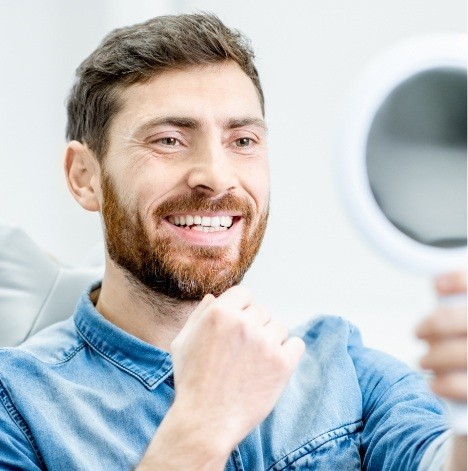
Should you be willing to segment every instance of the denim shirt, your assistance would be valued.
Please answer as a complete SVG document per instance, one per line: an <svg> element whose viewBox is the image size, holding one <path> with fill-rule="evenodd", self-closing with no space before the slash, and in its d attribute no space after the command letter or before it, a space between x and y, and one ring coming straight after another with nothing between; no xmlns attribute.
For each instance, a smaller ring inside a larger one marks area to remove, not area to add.
<svg viewBox="0 0 468 471"><path fill-rule="evenodd" d="M136 467L174 399L174 386L170 354L140 340L113 325L96 311L86 291L79 302L73 317L45 329L18 347L0 349L0 470L130 470ZM252 470L407 470L428 469L444 445L447 422L441 402L430 392L422 377L388 355L363 347L358 331L346 321L337 317L322 317L312 320L301 332L308 349L272 412L232 452L226 466L229 471Z"/></svg>

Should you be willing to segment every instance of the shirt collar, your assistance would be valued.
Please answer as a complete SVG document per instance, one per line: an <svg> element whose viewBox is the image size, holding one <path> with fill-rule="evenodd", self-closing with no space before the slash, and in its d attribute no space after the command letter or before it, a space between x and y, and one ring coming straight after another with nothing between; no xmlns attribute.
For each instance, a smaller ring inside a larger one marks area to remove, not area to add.
<svg viewBox="0 0 468 471"><path fill-rule="evenodd" d="M90 298L90 293L100 287L100 281L90 286L82 295L75 310L74 319L78 333L90 347L105 359L139 380L150 389L154 389L162 382L172 374L172 360L169 353L143 341L119 328L110 322L96 310Z"/></svg>

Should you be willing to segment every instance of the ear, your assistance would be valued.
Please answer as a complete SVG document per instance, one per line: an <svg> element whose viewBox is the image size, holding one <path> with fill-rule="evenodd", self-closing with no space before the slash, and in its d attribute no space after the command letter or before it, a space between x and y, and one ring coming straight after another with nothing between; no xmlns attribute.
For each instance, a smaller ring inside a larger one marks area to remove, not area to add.
<svg viewBox="0 0 468 471"><path fill-rule="evenodd" d="M68 187L73 196L82 207L89 211L100 211L100 166L93 152L85 145L77 141L72 141L67 144L64 162L64 169Z"/></svg>

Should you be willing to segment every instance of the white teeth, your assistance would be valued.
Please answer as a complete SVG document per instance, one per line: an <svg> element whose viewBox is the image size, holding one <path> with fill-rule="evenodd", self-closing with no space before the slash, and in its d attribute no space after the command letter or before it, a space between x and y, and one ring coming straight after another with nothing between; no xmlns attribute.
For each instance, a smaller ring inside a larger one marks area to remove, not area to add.
<svg viewBox="0 0 468 471"><path fill-rule="evenodd" d="M232 223L233 218L229 216L225 216L221 217L220 226L229 227L233 224Z"/></svg>
<svg viewBox="0 0 468 471"><path fill-rule="evenodd" d="M170 216L167 218L170 223L179 226L183 226L195 228L195 226L210 228L210 232L218 230L226 230L233 225L233 216L216 216L212 217L195 215L195 216L190 215L182 216Z"/></svg>

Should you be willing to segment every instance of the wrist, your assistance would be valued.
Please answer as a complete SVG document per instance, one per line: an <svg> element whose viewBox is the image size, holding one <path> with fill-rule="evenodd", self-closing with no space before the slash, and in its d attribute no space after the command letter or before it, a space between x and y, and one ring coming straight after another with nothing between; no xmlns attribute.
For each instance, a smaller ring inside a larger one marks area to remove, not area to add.
<svg viewBox="0 0 468 471"><path fill-rule="evenodd" d="M180 430L189 441L195 443L197 447L205 451L209 456L213 456L227 460L232 450L238 444L231 435L230 428L226 426L222 416L218 416L214 413L214 409L205 410L190 403L185 401L181 397L177 398L166 416L171 425Z"/></svg>
<svg viewBox="0 0 468 471"><path fill-rule="evenodd" d="M223 434L216 431L216 427L212 427L208 420L200 418L189 409L176 401L169 410L150 444L144 457L136 471L143 471L151 469L153 471L162 470L166 471L183 469L187 471L192 470L214 471L223 470L231 452L229 442Z"/></svg>

